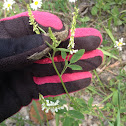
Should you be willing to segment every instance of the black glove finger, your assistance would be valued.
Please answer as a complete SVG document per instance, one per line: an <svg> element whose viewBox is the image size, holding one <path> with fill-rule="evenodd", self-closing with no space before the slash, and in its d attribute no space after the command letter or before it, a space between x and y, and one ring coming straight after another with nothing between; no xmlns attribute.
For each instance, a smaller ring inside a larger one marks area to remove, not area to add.
<svg viewBox="0 0 126 126"><path fill-rule="evenodd" d="M74 41L75 45L74 49L76 50L76 49L80 50L78 49L85 49L85 51L89 51L94 50L97 48L98 48L102 41L102 37L100 33L97 29L91 28L76 28L75 32ZM62 42L60 45L60 47L64 48L68 48L67 47L69 43L70 33L69 31L69 35L66 40L67 41Z"/></svg>
<svg viewBox="0 0 126 126"><path fill-rule="evenodd" d="M80 65L82 68L81 72L82 71L89 71L97 68L102 62L103 57L103 53L99 50L95 50L88 52L84 53L84 54L79 61L78 61L74 64ZM33 76L37 76L40 77L56 75L56 73L53 66L51 59L47 58L41 60L39 60L35 62L32 66L28 66L32 69L30 69L33 74ZM56 56L54 59L56 66L59 72L61 73L63 68L65 64L64 61L65 60L60 57L62 56ZM73 73L77 71L78 71L77 69L76 71L71 69L72 68L67 68L65 72L66 73Z"/></svg>

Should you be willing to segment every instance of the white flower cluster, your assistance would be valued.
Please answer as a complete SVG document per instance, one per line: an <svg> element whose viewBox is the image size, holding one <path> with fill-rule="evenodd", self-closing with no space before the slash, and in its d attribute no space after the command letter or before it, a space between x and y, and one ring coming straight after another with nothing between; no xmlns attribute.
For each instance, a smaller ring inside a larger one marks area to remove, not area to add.
<svg viewBox="0 0 126 126"><path fill-rule="evenodd" d="M70 33L71 31L71 35L68 47L66 48L70 49L70 54L76 53L78 50L74 50L74 46L75 46L74 40L75 30L71 30Z"/></svg>
<svg viewBox="0 0 126 126"><path fill-rule="evenodd" d="M75 4L76 0L69 0L69 2L74 2Z"/></svg>
<svg viewBox="0 0 126 126"><path fill-rule="evenodd" d="M33 4L32 2L30 5L33 10L38 10L36 9L41 8L42 2L42 0L33 0Z"/></svg>
<svg viewBox="0 0 126 126"><path fill-rule="evenodd" d="M114 47L115 47L121 51L122 51L122 46L125 45L126 45L124 42L123 44L123 38L122 38L120 39L118 40L120 41L115 41L115 43Z"/></svg>
<svg viewBox="0 0 126 126"><path fill-rule="evenodd" d="M64 109L64 106L60 106L59 103L61 101L57 100L56 101L56 102L51 101L47 100L46 99L44 103L42 103L42 110L45 110L46 114L47 112L48 114L49 110L53 112L57 112L59 111L57 110Z"/></svg>
<svg viewBox="0 0 126 126"><path fill-rule="evenodd" d="M8 12L11 8L12 10L12 5L16 2L13 0L4 0L3 9L5 10L6 8Z"/></svg>
<svg viewBox="0 0 126 126"><path fill-rule="evenodd" d="M78 14L78 10L79 9L75 8L75 12L72 14L74 14L73 18L70 32L71 32L71 34L68 46L67 48L70 49L70 54L76 53L78 50L74 50L75 43L74 42L75 30L76 30L75 25L76 27L76 19Z"/></svg>
<svg viewBox="0 0 126 126"><path fill-rule="evenodd" d="M39 99L42 104L42 110L45 110L46 114L47 112L48 114L49 110L53 112L58 112L58 110L63 109L64 109L65 106L63 106L59 105L59 102L61 101L57 100L56 101L56 102L51 101L47 100L45 100L43 96L40 94L39 95Z"/></svg>

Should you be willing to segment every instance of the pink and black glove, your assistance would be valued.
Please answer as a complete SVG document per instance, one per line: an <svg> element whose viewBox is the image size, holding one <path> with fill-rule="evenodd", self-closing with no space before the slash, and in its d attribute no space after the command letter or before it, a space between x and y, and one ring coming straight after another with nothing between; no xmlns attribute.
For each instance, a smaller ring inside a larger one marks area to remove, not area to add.
<svg viewBox="0 0 126 126"><path fill-rule="evenodd" d="M52 64L51 60L47 58L43 58L43 59L36 61L30 65L18 68L13 66L11 70L8 70L7 65L8 67L8 61L6 67L0 67L0 123L4 120L14 114L20 110L22 106L26 106L34 99L38 99L39 93L41 93L44 97L55 96L60 95L65 93L65 92L55 71ZM66 71L62 76L64 82L69 93L77 91L86 87L90 84L92 76L89 71L94 69L98 67L102 62L103 54L100 50L96 49L102 41L101 33L97 30L92 28L77 28L75 35L75 49L85 49L86 51L84 55L81 58L76 64L80 65L84 69L80 71L74 71L69 68ZM0 39L0 41L6 41L8 44L10 40L14 44L17 44L16 49L18 47L23 43L25 44L26 38L28 42L29 41L27 48L30 46L30 41L34 43L34 42L38 38L39 34L33 42L32 40L36 35L32 31L31 25L29 27L27 13L23 13L16 16L4 19L0 22L0 27L6 27L1 24L9 24L11 21L11 27L13 25L17 26L17 34L22 29L18 29L17 25L22 24L22 27L24 27L24 31L26 30L25 27L29 29L30 33L24 34L26 32L22 32L16 38L15 34L16 30L13 30L14 34L9 32L6 30L2 30L6 33L1 37L6 39ZM63 27L61 20L56 16L46 12L40 12L36 11L34 13L36 21L42 26L48 27L53 27L56 31L59 27L60 31ZM59 54L53 58L59 71L60 73L64 65L64 61ZM12 58L17 56L23 53L27 52L27 50L22 50L26 47L22 45L22 49L21 53L15 53L10 55L7 53L5 57L3 55L1 60L4 60L4 58ZM60 47L67 47L69 39L70 34L65 41L61 43ZM10 49L9 44L7 47L8 51ZM31 35L32 39L27 39ZM43 20L46 20L44 25ZM12 23L16 20L17 22ZM10 67L13 65L11 63ZM16 62L13 63L16 65ZM16 42L19 41L18 44ZM0 51L2 47L1 45ZM6 50L6 45L5 48ZM6 54L1 54L4 55ZM51 24L52 21L52 25Z"/></svg>

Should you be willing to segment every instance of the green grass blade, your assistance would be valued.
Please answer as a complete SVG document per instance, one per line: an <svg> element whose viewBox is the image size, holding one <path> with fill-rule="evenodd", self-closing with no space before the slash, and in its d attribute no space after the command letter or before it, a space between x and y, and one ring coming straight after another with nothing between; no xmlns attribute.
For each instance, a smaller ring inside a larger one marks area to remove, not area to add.
<svg viewBox="0 0 126 126"><path fill-rule="evenodd" d="M37 115L37 117L36 117L39 121L41 125L42 126L43 126L43 123L39 114L39 112L35 101L33 99L32 103L34 108Z"/></svg>
<svg viewBox="0 0 126 126"><path fill-rule="evenodd" d="M113 93L111 93L111 94L104 99L104 100L99 103L100 104L104 103L106 101L112 97L113 95Z"/></svg>
<svg viewBox="0 0 126 126"><path fill-rule="evenodd" d="M57 113L55 116L56 122L56 126L59 126L59 115Z"/></svg>
<svg viewBox="0 0 126 126"><path fill-rule="evenodd" d="M109 29L106 29L104 26L104 28L109 36L115 45L115 39L113 35Z"/></svg>
<svg viewBox="0 0 126 126"><path fill-rule="evenodd" d="M97 48L102 51L104 55L111 57L117 60L118 58L112 54L100 48Z"/></svg>

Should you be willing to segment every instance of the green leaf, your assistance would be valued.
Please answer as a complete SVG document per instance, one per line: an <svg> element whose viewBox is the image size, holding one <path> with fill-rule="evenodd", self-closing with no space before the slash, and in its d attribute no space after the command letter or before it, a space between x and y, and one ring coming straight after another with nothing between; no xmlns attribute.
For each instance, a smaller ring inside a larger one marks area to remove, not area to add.
<svg viewBox="0 0 126 126"><path fill-rule="evenodd" d="M63 59L65 59L67 55L65 51L61 51L61 55Z"/></svg>
<svg viewBox="0 0 126 126"><path fill-rule="evenodd" d="M110 9L110 7L109 3L107 3L103 6L103 10L106 11Z"/></svg>
<svg viewBox="0 0 126 126"><path fill-rule="evenodd" d="M56 114L55 116L56 122L56 126L59 126L59 114Z"/></svg>
<svg viewBox="0 0 126 126"><path fill-rule="evenodd" d="M85 99L80 98L76 98L77 103L82 106L86 106L87 105L85 101L83 100Z"/></svg>
<svg viewBox="0 0 126 126"><path fill-rule="evenodd" d="M73 70L82 70L82 67L78 65L68 65L68 67L69 67Z"/></svg>
<svg viewBox="0 0 126 126"><path fill-rule="evenodd" d="M64 118L63 125L61 126L71 126L74 120L74 119L67 116Z"/></svg>
<svg viewBox="0 0 126 126"><path fill-rule="evenodd" d="M113 94L112 101L114 105L118 105L118 91L117 90L113 92Z"/></svg>
<svg viewBox="0 0 126 126"><path fill-rule="evenodd" d="M111 93L111 94L107 96L104 100L99 103L99 104L103 103L109 99L113 96L113 93Z"/></svg>
<svg viewBox="0 0 126 126"><path fill-rule="evenodd" d="M108 122L110 126L114 126L114 124L112 124L109 120Z"/></svg>
<svg viewBox="0 0 126 126"><path fill-rule="evenodd" d="M43 33L46 34L46 33L42 28L38 26L39 30Z"/></svg>
<svg viewBox="0 0 126 126"><path fill-rule="evenodd" d="M94 101L93 97L90 97L89 101L88 99L88 106L91 107L92 107L93 99Z"/></svg>
<svg viewBox="0 0 126 126"><path fill-rule="evenodd" d="M76 62L81 58L85 51L84 49L80 49L78 52L73 55L70 61L70 63L75 63Z"/></svg>
<svg viewBox="0 0 126 126"><path fill-rule="evenodd" d="M80 112L75 110L69 110L68 113L70 116L78 119L84 119L84 115Z"/></svg>
<svg viewBox="0 0 126 126"><path fill-rule="evenodd" d="M110 53L100 48L97 49L101 50L104 54L105 55L111 57L115 59L119 59L117 57Z"/></svg>
<svg viewBox="0 0 126 126"><path fill-rule="evenodd" d="M110 30L105 28L106 31L109 36L115 45L115 39L111 31Z"/></svg>
<svg viewBox="0 0 126 126"><path fill-rule="evenodd" d="M65 114L63 113L67 112L66 108L58 110L59 111L55 113L59 114Z"/></svg>
<svg viewBox="0 0 126 126"><path fill-rule="evenodd" d="M76 121L71 125L74 126L79 126L79 125L78 121Z"/></svg>
<svg viewBox="0 0 126 126"><path fill-rule="evenodd" d="M120 126L120 112L118 108L118 111L115 123L114 122L114 126Z"/></svg>
<svg viewBox="0 0 126 126"><path fill-rule="evenodd" d="M86 22L90 21L90 18L88 16L84 16L86 17L80 19L81 22Z"/></svg>
<svg viewBox="0 0 126 126"><path fill-rule="evenodd" d="M91 13L93 15L97 15L97 13L98 11L96 6L94 6L93 8L92 6Z"/></svg>
<svg viewBox="0 0 126 126"><path fill-rule="evenodd" d="M125 113L126 112L126 108L124 107L120 109L120 113Z"/></svg>
<svg viewBox="0 0 126 126"><path fill-rule="evenodd" d="M115 17L117 17L119 15L119 11L117 7L118 6L114 6L114 7L111 12L113 13L111 14Z"/></svg>

